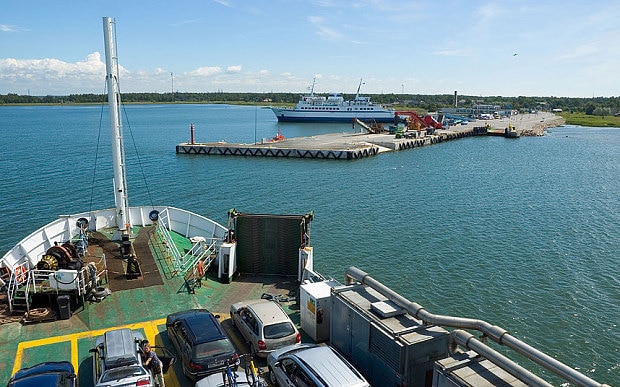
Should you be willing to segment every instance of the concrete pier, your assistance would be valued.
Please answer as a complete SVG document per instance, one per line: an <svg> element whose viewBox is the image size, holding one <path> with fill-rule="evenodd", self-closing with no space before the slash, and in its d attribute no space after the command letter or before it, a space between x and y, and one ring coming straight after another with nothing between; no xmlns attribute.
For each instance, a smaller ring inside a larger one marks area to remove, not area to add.
<svg viewBox="0 0 620 387"><path fill-rule="evenodd" d="M399 151L471 136L486 135L486 123L495 128L505 128L510 124L523 135L542 135L545 128L558 126L564 124L562 119L550 113L539 113L515 116L510 119L482 120L435 131L431 134L427 134L425 130L410 132L408 138L396 138L394 134L385 133L377 134L351 133L337 133L284 139L277 141L252 144L241 144L220 142L214 143L181 143L176 146L176 154L183 154L262 157L277 157L323 159L351 160L374 156L386 151Z"/></svg>

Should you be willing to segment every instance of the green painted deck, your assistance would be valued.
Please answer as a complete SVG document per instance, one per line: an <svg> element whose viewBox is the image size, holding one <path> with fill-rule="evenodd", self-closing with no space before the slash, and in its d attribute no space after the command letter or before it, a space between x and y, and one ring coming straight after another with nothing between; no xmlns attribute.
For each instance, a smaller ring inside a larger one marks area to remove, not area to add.
<svg viewBox="0 0 620 387"><path fill-rule="evenodd" d="M277 277L239 276L231 284L222 284L209 271L192 293L188 292L183 274L175 274L170 257L166 255L164 246L155 238L151 238L151 252L162 283L156 284L148 280L149 273L144 272L144 279L128 281L141 281L141 286L113 292L100 302L87 302L77 309L72 305L73 313L70 319L28 324L13 322L0 325L0 381L6 382L16 370L45 361L70 360L76 369L81 387L92 385L92 359L88 350L93 347L95 338L107 330L122 327L128 327L142 331L153 344L166 346L172 353L176 353L166 333L165 319L168 314L185 309L205 308L220 316L220 321L233 340L239 354L248 353L249 349L229 322L229 309L231 304L243 300L260 298L263 293L278 295L292 295L297 286L296 281ZM194 386L192 382L183 375L178 361L165 376L167 386ZM299 328L299 316L297 304L293 301L282 304ZM175 233L173 238L180 251L191 249L191 241ZM117 249L107 244L106 261L120 258L107 256ZM100 244L91 244L88 249L104 249ZM264 367L264 360L257 359L257 365ZM110 277L120 273L109 273Z"/></svg>

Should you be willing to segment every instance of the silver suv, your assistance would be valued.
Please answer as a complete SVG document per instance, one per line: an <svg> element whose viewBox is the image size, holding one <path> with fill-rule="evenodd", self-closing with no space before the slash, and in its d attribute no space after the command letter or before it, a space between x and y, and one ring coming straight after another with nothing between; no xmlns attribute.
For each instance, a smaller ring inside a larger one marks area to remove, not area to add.
<svg viewBox="0 0 620 387"><path fill-rule="evenodd" d="M300 344L279 349L269 354L267 361L271 380L274 385L278 386L336 386L365 387L370 385L359 372L343 357L330 346L313 344Z"/></svg>
<svg viewBox="0 0 620 387"><path fill-rule="evenodd" d="M89 351L93 354L93 378L95 387L114 386L124 386L129 385L143 387L153 387L153 379L150 372L143 367L140 352L140 345L144 340L144 336L139 332L125 328L108 331L103 335L97 338L95 342L95 347Z"/></svg>
<svg viewBox="0 0 620 387"><path fill-rule="evenodd" d="M262 357L266 357L272 350L301 342L301 335L287 314L277 302L264 299L257 300L241 302L231 305L230 314L232 323L242 334L251 347L251 352Z"/></svg>

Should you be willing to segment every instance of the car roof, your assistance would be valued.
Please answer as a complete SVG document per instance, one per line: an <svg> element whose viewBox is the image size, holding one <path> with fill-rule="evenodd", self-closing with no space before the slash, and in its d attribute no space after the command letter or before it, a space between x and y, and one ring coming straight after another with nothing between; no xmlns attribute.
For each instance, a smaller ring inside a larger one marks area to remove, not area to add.
<svg viewBox="0 0 620 387"><path fill-rule="evenodd" d="M248 308L252 309L258 318L264 323L272 323L290 321L290 319L278 303L274 301L261 299L262 300L249 301L246 303Z"/></svg>
<svg viewBox="0 0 620 387"><path fill-rule="evenodd" d="M175 321L180 321L184 326L188 334L194 343L201 343L213 341L227 337L214 315L206 309L195 309L192 310L181 312L172 315Z"/></svg>
<svg viewBox="0 0 620 387"><path fill-rule="evenodd" d="M71 362L65 361L60 361L58 362L46 362L42 363L26 368L21 369L15 373L12 379L18 379L34 375L48 373L61 373L65 372L70 374L74 374L74 368Z"/></svg>
<svg viewBox="0 0 620 387"><path fill-rule="evenodd" d="M134 333L128 328L122 328L108 331L104 333L105 352L104 353L105 358L104 361L107 368L117 367L137 363L137 351Z"/></svg>
<svg viewBox="0 0 620 387"><path fill-rule="evenodd" d="M293 355L299 359L304 363L320 378L330 385L334 384L349 385L365 381L359 373L355 370L340 356L329 346L318 345L320 346L311 347L294 353Z"/></svg>
<svg viewBox="0 0 620 387"><path fill-rule="evenodd" d="M54 386L58 386L60 385L59 381L62 380L62 373L40 373L26 376L18 379L11 379L7 385L7 387L31 387Z"/></svg>

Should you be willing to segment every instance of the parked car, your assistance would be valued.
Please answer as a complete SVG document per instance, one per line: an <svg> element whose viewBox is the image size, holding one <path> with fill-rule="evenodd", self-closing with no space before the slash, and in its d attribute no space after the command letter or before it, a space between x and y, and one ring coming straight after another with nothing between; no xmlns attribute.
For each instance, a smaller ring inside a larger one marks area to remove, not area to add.
<svg viewBox="0 0 620 387"><path fill-rule="evenodd" d="M60 361L58 362L45 362L17 371L13 377L8 382L7 387L76 387L76 376L73 365L67 361Z"/></svg>
<svg viewBox="0 0 620 387"><path fill-rule="evenodd" d="M248 301L237 303L231 305L230 313L232 324L238 329L249 344L251 348L252 353L265 358L270 352L278 348L290 345L301 343L301 335L287 314L277 302L271 300L261 299L259 300Z"/></svg>
<svg viewBox="0 0 620 387"><path fill-rule="evenodd" d="M330 346L313 344L300 344L282 348L274 351L268 356L267 361L271 380L274 385L285 386L337 386L364 387L369 385L365 379L349 362Z"/></svg>
<svg viewBox="0 0 620 387"><path fill-rule="evenodd" d="M233 345L214 315L206 309L193 309L175 313L166 317L166 328L170 339L173 343L182 361L183 372L189 378L194 381L206 376L224 370L229 366L236 368L239 364L239 358Z"/></svg>
<svg viewBox="0 0 620 387"><path fill-rule="evenodd" d="M89 351L93 354L93 378L95 387L123 386L130 385L144 387L153 387L153 378L150 372L143 366L140 349L140 345L145 339L142 333L125 328L112 330L106 332L95 340L95 347Z"/></svg>

